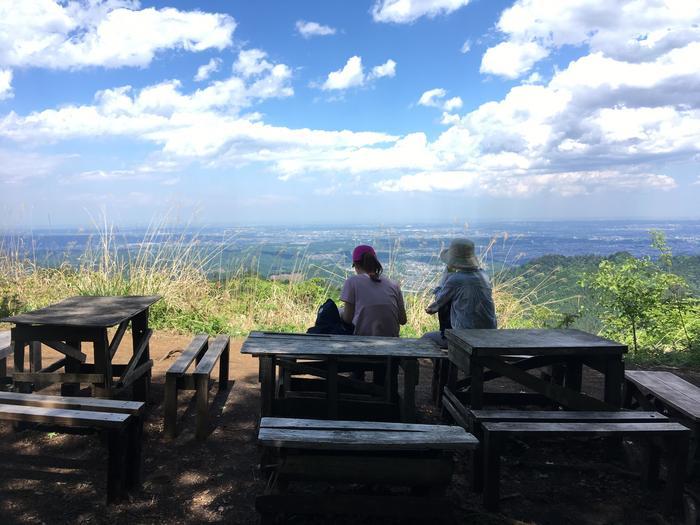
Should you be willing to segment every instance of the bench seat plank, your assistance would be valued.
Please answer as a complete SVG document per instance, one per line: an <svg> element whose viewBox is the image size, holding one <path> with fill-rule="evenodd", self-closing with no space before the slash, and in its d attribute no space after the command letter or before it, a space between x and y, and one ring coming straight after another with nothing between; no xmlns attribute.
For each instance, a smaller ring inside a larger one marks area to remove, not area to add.
<svg viewBox="0 0 700 525"><path fill-rule="evenodd" d="M194 372L195 375L210 375L219 357L229 344L229 336L225 335L218 335L209 346L207 351L201 360L197 365Z"/></svg>
<svg viewBox="0 0 700 525"><path fill-rule="evenodd" d="M131 416L130 414L89 411L39 407L33 406L9 405L1 404L0 409L0 420L13 421L26 421L59 425L76 426L84 425L105 428L121 428Z"/></svg>
<svg viewBox="0 0 700 525"><path fill-rule="evenodd" d="M199 334L193 338L193 339L188 346L168 370L167 373L176 375L183 374L208 342L208 334Z"/></svg>
<svg viewBox="0 0 700 525"><path fill-rule="evenodd" d="M694 421L700 421L700 388L670 372L656 371L626 371L625 378L639 388L652 394L659 400L683 414Z"/></svg>
<svg viewBox="0 0 700 525"><path fill-rule="evenodd" d="M627 433L640 433L655 434L669 432L691 432L688 428L678 423L672 422L640 422L606 423L587 422L583 423L569 422L488 422L482 424L482 428L490 432L512 432L532 434L548 434L553 432L586 434Z"/></svg>
<svg viewBox="0 0 700 525"><path fill-rule="evenodd" d="M472 435L464 431L462 435L454 433L437 432L433 433L425 432L368 431L360 430L325 430L275 429L262 427L259 432L258 441L263 445L281 448L319 449L336 450L441 450L474 449L478 444L478 440Z"/></svg>
<svg viewBox="0 0 700 525"><path fill-rule="evenodd" d="M60 408L70 410L84 410L98 412L109 412L140 415L146 406L143 402L115 400L87 397L64 397L48 395L30 394L25 394L6 392L0 392L0 403L5 404L42 407L51 408Z"/></svg>
<svg viewBox="0 0 700 525"><path fill-rule="evenodd" d="M534 422L601 422L626 422L667 421L667 416L652 411L545 411L504 410L470 410L471 417L480 422L515 422L519 421Z"/></svg>
<svg viewBox="0 0 700 525"><path fill-rule="evenodd" d="M297 429L340 430L362 430L404 432L434 432L464 434L462 427L442 425L410 424L384 422L350 421L302 419L270 417L263 417L260 423L260 428Z"/></svg>

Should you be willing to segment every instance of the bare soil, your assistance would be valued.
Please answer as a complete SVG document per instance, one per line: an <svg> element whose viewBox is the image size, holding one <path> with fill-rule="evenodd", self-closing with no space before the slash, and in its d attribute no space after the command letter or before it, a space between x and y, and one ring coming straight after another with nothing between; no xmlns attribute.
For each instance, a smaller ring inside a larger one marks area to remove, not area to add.
<svg viewBox="0 0 700 525"><path fill-rule="evenodd" d="M182 392L179 399L179 436L171 442L163 437L163 388L165 372L189 341L189 337L160 332L151 338L151 354L155 364L145 431L143 489L128 502L106 507L106 449L99 436L50 433L28 430L17 432L8 424L0 426L0 523L132 523L224 523L243 524L256 523L255 496L263 492L266 482L258 471L259 451L256 442L256 426L259 416L258 360L239 353L241 341L232 341L230 372L233 388L214 396L212 412L213 431L203 444L194 440L194 404L190 393ZM600 440L573 441L549 440L545 442L515 441L509 445L502 469L501 510L498 514L485 513L478 497L469 491L467 457L457 456L457 473L448 492L457 509L458 523L497 524L531 523L544 524L643 524L686 523L683 513L674 521L660 515L661 490L642 491L637 475L624 459L636 457L637 449L629 442L613 452ZM438 423L441 417L430 401L430 362L422 363L417 399L421 421ZM328 523L387 523L387 520L335 519L291 517L288 522L300 525ZM594 374L584 375L584 391L599 393L601 381ZM126 362L131 350L125 340L114 362ZM700 376L692 371L673 371L699 385ZM688 483L689 493L700 494L700 483L695 479ZM513 386L500 381L489 388L509 389ZM53 351L45 349L45 363L53 359ZM322 486L305 490L329 491L334 489ZM49 387L42 392L58 393L58 387Z"/></svg>

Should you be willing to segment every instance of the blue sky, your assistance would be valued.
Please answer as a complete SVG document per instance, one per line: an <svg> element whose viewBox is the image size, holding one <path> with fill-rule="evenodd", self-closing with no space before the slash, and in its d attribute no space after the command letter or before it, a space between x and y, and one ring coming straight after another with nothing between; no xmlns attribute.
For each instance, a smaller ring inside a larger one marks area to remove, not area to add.
<svg viewBox="0 0 700 525"><path fill-rule="evenodd" d="M700 195L700 10L696 0L581 0L553 3L546 0L460 0L248 1L0 0L0 226L86 225L103 214L118 225L144 224L163 216L205 224L409 223L517 219L638 218L697 218Z"/></svg>

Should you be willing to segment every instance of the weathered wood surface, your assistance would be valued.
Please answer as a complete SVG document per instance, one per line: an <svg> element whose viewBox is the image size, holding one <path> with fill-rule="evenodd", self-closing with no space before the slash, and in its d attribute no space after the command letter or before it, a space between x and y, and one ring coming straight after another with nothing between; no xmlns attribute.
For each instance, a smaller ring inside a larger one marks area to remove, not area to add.
<svg viewBox="0 0 700 525"><path fill-rule="evenodd" d="M643 422L649 421L662 422L669 421L666 416L657 412L648 411L552 411L507 410L469 410L469 416L480 422L516 422L520 421L539 422Z"/></svg>
<svg viewBox="0 0 700 525"><path fill-rule="evenodd" d="M185 373L185 372L192 362L206 350L208 346L208 334L197 334L173 364L168 369L167 374L178 376Z"/></svg>
<svg viewBox="0 0 700 525"><path fill-rule="evenodd" d="M121 428L131 416L130 414L120 413L65 409L30 406L0 404L0 419L10 421L18 421L44 423L65 426L94 426L102 428Z"/></svg>
<svg viewBox="0 0 700 525"><path fill-rule="evenodd" d="M393 357L440 358L444 356L443 352L431 342L426 340L407 338L377 337L363 336L341 336L322 334L287 334L252 332L241 347L241 353L256 355L324 356Z"/></svg>
<svg viewBox="0 0 700 525"><path fill-rule="evenodd" d="M11 337L9 329L8 331L0 331L0 359L3 359L7 357L12 354Z"/></svg>
<svg viewBox="0 0 700 525"><path fill-rule="evenodd" d="M508 432L533 435L542 435L554 433L589 434L628 433L641 434L680 433L691 433L688 428L678 423L672 422L621 422L617 423L579 422L484 422L481 427L486 431L493 432Z"/></svg>
<svg viewBox="0 0 700 525"><path fill-rule="evenodd" d="M52 383L104 383L105 378L105 374L75 373L70 372L66 373L50 372L52 373L36 372L14 372L12 376L14 381L19 382L23 382L43 384Z"/></svg>
<svg viewBox="0 0 700 525"><path fill-rule="evenodd" d="M134 383L130 376L135 372L138 364L143 364L143 360L142 358L148 347L149 342L153 332L151 329L147 329L144 335L138 345L134 350L133 354L126 368L121 375L118 383L121 385Z"/></svg>
<svg viewBox="0 0 700 525"><path fill-rule="evenodd" d="M59 408L71 410L83 410L99 412L109 412L131 414L140 414L144 411L145 404L142 402L102 399L90 397L66 397L49 395L29 394L25 394L6 392L0 392L0 403L5 404L42 407L47 408Z"/></svg>
<svg viewBox="0 0 700 525"><path fill-rule="evenodd" d="M85 362L87 358L86 354L75 348L60 341L45 341L44 344L57 351L81 363Z"/></svg>
<svg viewBox="0 0 700 525"><path fill-rule="evenodd" d="M194 372L195 375L204 375L209 376L223 352L229 348L230 342L230 337L226 335L218 335L209 346L207 351L197 365Z"/></svg>
<svg viewBox="0 0 700 525"><path fill-rule="evenodd" d="M669 372L657 371L627 371L624 378L646 393L652 394L658 400L686 416L695 422L700 421L700 388Z"/></svg>
<svg viewBox="0 0 700 525"><path fill-rule="evenodd" d="M116 296L112 297L96 296L78 296L69 298L50 306L19 315L3 318L2 322L30 325L36 324L43 325L94 327L110 327L128 320L147 309L161 298L160 296Z"/></svg>
<svg viewBox="0 0 700 525"><path fill-rule="evenodd" d="M368 430L394 432L439 432L454 433L462 436L465 432L460 427L444 425L411 424L405 423L381 422L359 421L333 421L289 418L263 417L260 422L260 428L312 429L329 430Z"/></svg>
<svg viewBox="0 0 700 525"><path fill-rule="evenodd" d="M453 329L445 331L449 343L473 355L486 356L496 356L517 354L545 356L552 355L585 355L620 354L627 352L627 346L598 336L574 329Z"/></svg>
<svg viewBox="0 0 700 525"><path fill-rule="evenodd" d="M331 430L267 428L262 427L259 431L258 440L260 444L278 448L291 448L325 450L381 450L385 451L400 450L447 450L470 449L476 448L478 441L475 437L462 429L462 434L451 432L410 432L374 430Z"/></svg>

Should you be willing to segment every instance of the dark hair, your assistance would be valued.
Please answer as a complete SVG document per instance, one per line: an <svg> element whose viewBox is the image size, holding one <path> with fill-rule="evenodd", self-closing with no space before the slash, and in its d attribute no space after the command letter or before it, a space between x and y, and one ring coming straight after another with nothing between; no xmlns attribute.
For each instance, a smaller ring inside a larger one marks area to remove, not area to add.
<svg viewBox="0 0 700 525"><path fill-rule="evenodd" d="M376 256L371 253L367 252L362 254L361 261L356 261L352 264L358 267L365 271L370 277L373 281L377 282L381 282L380 276L383 270L383 268Z"/></svg>

